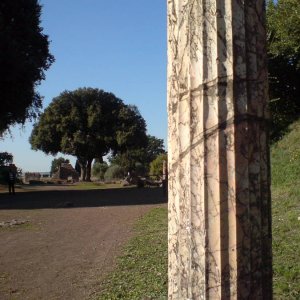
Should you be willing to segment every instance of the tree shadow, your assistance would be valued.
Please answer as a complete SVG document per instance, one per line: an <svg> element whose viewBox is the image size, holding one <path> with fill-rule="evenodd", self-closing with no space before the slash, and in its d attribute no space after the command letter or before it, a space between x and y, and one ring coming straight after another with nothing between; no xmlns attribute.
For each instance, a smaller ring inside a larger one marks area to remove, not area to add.
<svg viewBox="0 0 300 300"><path fill-rule="evenodd" d="M121 188L119 189L108 189L86 190L73 190L51 191L39 191L18 193L14 195L0 194L0 210L15 209L44 209L48 208L53 209L66 208L89 207L116 206L141 205L153 205L167 202L167 198L163 193L162 188Z"/></svg>

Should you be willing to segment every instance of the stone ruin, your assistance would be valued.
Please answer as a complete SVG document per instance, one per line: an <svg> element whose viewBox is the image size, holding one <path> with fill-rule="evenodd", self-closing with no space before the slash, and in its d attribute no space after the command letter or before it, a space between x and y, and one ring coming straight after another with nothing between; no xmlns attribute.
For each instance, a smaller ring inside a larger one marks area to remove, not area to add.
<svg viewBox="0 0 300 300"><path fill-rule="evenodd" d="M41 173L37 172L26 172L24 175L24 181L25 183L29 183L31 181L40 181L41 177Z"/></svg>
<svg viewBox="0 0 300 300"><path fill-rule="evenodd" d="M75 182L78 182L79 180L79 175L77 172L70 163L62 163L59 167L58 171L53 174L52 177L53 179L64 180Z"/></svg>

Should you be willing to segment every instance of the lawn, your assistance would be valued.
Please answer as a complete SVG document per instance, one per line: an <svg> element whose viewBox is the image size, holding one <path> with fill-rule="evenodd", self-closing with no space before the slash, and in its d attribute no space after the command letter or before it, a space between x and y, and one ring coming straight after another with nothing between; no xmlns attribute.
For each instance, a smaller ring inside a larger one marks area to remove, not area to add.
<svg viewBox="0 0 300 300"><path fill-rule="evenodd" d="M272 146L271 152L272 174L273 253L274 285L274 299L300 299L300 122L296 122L291 126L291 130L283 139ZM167 208L159 208L153 210L136 224L136 236L127 244L115 270L104 282L102 293L98 298L102 300L125 299L156 299L167 299Z"/></svg>

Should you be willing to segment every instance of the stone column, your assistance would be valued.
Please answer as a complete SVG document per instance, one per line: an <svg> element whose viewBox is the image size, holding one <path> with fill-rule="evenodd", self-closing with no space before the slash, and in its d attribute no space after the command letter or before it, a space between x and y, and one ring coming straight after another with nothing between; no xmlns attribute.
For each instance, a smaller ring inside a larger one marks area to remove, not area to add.
<svg viewBox="0 0 300 300"><path fill-rule="evenodd" d="M168 161L169 167L169 299L183 300L188 299L260 299L267 300L272 298L270 178L268 139L267 78L265 16L265 4L263 0L168 0L168 83L169 141L168 145L169 155Z"/></svg>

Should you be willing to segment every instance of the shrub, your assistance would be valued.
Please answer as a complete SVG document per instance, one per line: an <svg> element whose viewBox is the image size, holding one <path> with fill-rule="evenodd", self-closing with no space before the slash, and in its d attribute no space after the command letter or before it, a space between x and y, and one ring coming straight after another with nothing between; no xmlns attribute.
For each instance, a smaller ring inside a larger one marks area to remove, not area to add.
<svg viewBox="0 0 300 300"><path fill-rule="evenodd" d="M106 181L108 181L116 179L120 179L124 178L125 172L125 170L121 167L118 165L111 165L106 171L104 175L105 182Z"/></svg>
<svg viewBox="0 0 300 300"><path fill-rule="evenodd" d="M108 168L108 164L105 162L101 163L99 162L95 162L93 165L92 171L92 175L98 179L100 180L104 180L104 175Z"/></svg>
<svg viewBox="0 0 300 300"><path fill-rule="evenodd" d="M145 166L141 163L140 162L136 162L135 165L135 167L134 172L136 176L145 176L147 172L147 170Z"/></svg>
<svg viewBox="0 0 300 300"><path fill-rule="evenodd" d="M157 156L157 158L150 163L150 173L151 175L162 176L163 174L163 162L166 161L167 161L167 154L161 154Z"/></svg>

